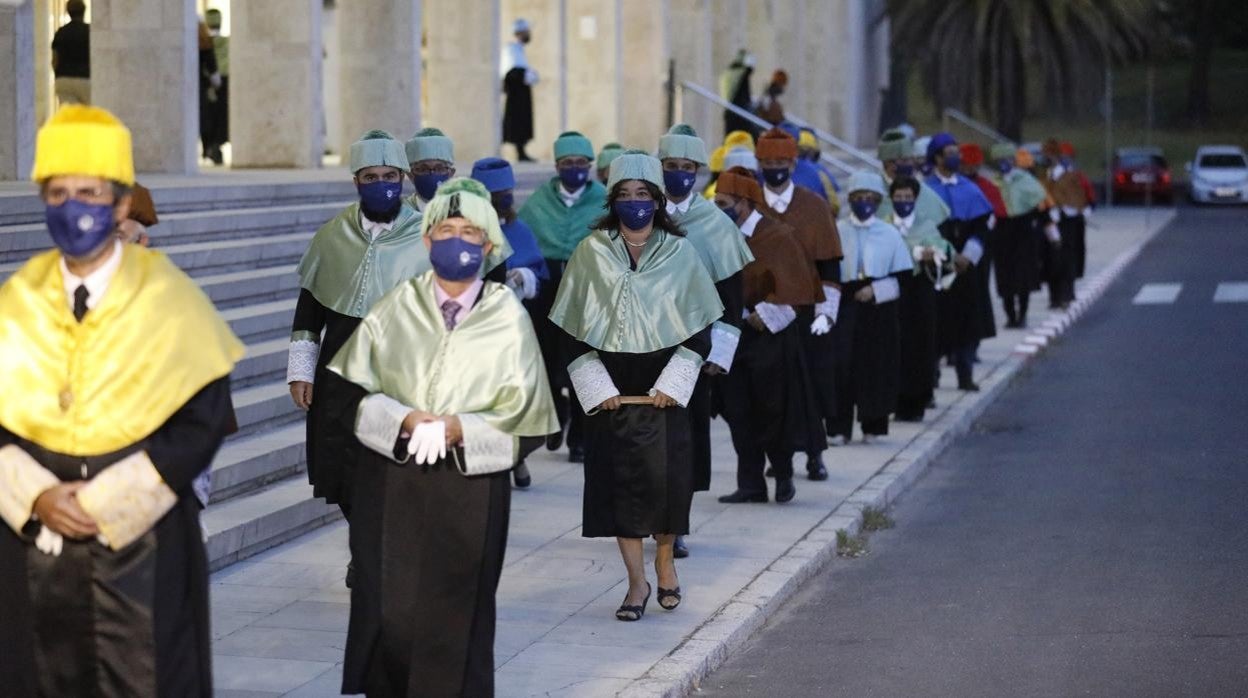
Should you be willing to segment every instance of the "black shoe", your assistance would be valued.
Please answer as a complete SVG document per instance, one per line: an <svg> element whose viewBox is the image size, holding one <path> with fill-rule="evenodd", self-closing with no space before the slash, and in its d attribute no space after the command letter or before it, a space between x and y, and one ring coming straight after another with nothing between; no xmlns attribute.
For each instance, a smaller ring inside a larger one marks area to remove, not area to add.
<svg viewBox="0 0 1248 698"><path fill-rule="evenodd" d="M676 536L673 546L673 557L677 559L683 559L689 557L689 551L684 541L684 536ZM661 601L663 591L660 587L660 599Z"/></svg>
<svg viewBox="0 0 1248 698"><path fill-rule="evenodd" d="M732 493L718 498L719 503L765 503L769 501L767 491L751 491L738 489Z"/></svg>
<svg viewBox="0 0 1248 698"><path fill-rule="evenodd" d="M822 460L821 455L817 455L812 458L809 458L806 467L809 481L826 481L828 478L828 472ZM779 490L776 497L779 498Z"/></svg>
<svg viewBox="0 0 1248 698"><path fill-rule="evenodd" d="M786 503L792 500L797 492L791 478L777 480L776 487L775 499L777 503Z"/></svg>
<svg viewBox="0 0 1248 698"><path fill-rule="evenodd" d="M571 446L569 449L568 461L574 463L584 463L585 459L585 452L583 447L577 446Z"/></svg>
<svg viewBox="0 0 1248 698"><path fill-rule="evenodd" d="M352 560L348 563L345 579L345 585L348 589L352 589L356 580L356 569Z"/></svg>
<svg viewBox="0 0 1248 698"><path fill-rule="evenodd" d="M923 412L916 412L912 413L904 412L899 412L894 415L894 420L900 422L923 422Z"/></svg>
<svg viewBox="0 0 1248 698"><path fill-rule="evenodd" d="M959 390L967 392L979 392L980 388L976 383L972 382L960 382L958 386Z"/></svg>
<svg viewBox="0 0 1248 698"><path fill-rule="evenodd" d="M678 585L675 589L666 589L660 586L657 590L657 602L664 610L672 611L676 609L682 601L681 589ZM669 600L673 602L664 603Z"/></svg>
<svg viewBox="0 0 1248 698"><path fill-rule="evenodd" d="M562 428L560 431L549 435L546 438L546 448L550 451L555 451L560 449L564 442L564 432Z"/></svg>
<svg viewBox="0 0 1248 698"><path fill-rule="evenodd" d="M622 621L631 622L640 620L643 616L650 597L651 588L647 582L647 594L641 605L630 606L623 603L616 612L616 619ZM627 593L625 599L627 602Z"/></svg>
<svg viewBox="0 0 1248 698"><path fill-rule="evenodd" d="M513 467L512 472L515 487L521 489L527 489L531 484L531 475L527 467L527 463L523 460Z"/></svg>

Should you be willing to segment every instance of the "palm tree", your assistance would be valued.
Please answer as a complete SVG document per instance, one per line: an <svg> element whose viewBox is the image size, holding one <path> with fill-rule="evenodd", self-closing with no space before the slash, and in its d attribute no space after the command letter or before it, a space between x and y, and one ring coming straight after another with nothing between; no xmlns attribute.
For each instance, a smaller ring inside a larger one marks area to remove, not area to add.
<svg viewBox="0 0 1248 698"><path fill-rule="evenodd" d="M1012 138L1020 140L1030 82L1038 81L1047 99L1072 112L1094 103L1102 88L1105 65L1147 55L1156 0L887 0L887 12L892 25L892 35L900 50L922 70L924 83L939 110L947 106L977 109L990 116L997 130Z"/></svg>

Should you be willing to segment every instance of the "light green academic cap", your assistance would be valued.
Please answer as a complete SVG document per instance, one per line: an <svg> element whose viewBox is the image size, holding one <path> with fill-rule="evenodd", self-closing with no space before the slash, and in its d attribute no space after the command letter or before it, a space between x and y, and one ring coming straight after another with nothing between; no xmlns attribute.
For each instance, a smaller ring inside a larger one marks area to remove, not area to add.
<svg viewBox="0 0 1248 698"><path fill-rule="evenodd" d="M847 191L848 195L858 191L867 191L876 193L883 198L887 196L887 192L883 178L879 173L868 170L858 170L852 174Z"/></svg>
<svg viewBox="0 0 1248 698"><path fill-rule="evenodd" d="M405 145L407 158L411 164L425 160L438 160L454 163L453 142L439 128L421 128Z"/></svg>
<svg viewBox="0 0 1248 698"><path fill-rule="evenodd" d="M882 134L879 142L877 155L880 160L893 160L912 157L914 152L914 144L912 140L905 132L898 129L889 129Z"/></svg>
<svg viewBox="0 0 1248 698"><path fill-rule="evenodd" d="M567 131L559 135L553 144L554 156L556 161L565 157L574 156L581 156L594 160L594 153L591 141L581 133L574 131Z"/></svg>
<svg viewBox="0 0 1248 698"><path fill-rule="evenodd" d="M380 166L394 167L404 171L409 169L408 159L405 154L403 144L395 139L391 134L382 130L371 130L350 146L349 163L351 172L355 173L367 167Z"/></svg>
<svg viewBox="0 0 1248 698"><path fill-rule="evenodd" d="M613 189L615 185L621 181L635 179L649 182L660 188L664 186L663 182L662 165L658 159L640 150L628 150L615 159L611 164L607 189Z"/></svg>
<svg viewBox="0 0 1248 698"><path fill-rule="evenodd" d="M615 159L626 151L620 143L613 142L606 144L599 152L596 161L597 170L607 169Z"/></svg>
<svg viewBox="0 0 1248 698"><path fill-rule="evenodd" d="M674 158L684 158L705 166L709 161L704 141L699 137L691 126L682 123L673 125L667 133L659 139L658 154L659 159Z"/></svg>
<svg viewBox="0 0 1248 698"><path fill-rule="evenodd" d="M1014 144L1006 142L1006 143L994 143L989 150L989 156L991 161L1008 160L1013 163L1017 149Z"/></svg>

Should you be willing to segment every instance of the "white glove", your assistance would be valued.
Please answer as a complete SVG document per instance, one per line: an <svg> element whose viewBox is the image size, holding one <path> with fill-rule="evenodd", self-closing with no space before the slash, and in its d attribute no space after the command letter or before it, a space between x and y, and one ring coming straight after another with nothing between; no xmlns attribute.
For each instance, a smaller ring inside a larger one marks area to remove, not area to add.
<svg viewBox="0 0 1248 698"><path fill-rule="evenodd" d="M61 554L63 547L63 537L47 526L43 524L35 541L36 548L44 553L55 557Z"/></svg>
<svg viewBox="0 0 1248 698"><path fill-rule="evenodd" d="M1093 208L1089 205L1084 207L1081 212L1085 219L1090 219L1092 215Z"/></svg>
<svg viewBox="0 0 1248 698"><path fill-rule="evenodd" d="M830 331L832 326L829 318L825 315L818 315L810 327L811 334L817 336L821 336L826 334Z"/></svg>
<svg viewBox="0 0 1248 698"><path fill-rule="evenodd" d="M508 270L506 276L506 285L514 291L520 300L535 298L537 291L537 278L535 274L532 270L525 267L520 267L514 269Z"/></svg>
<svg viewBox="0 0 1248 698"><path fill-rule="evenodd" d="M415 456L415 463L431 465L436 463L446 455L445 431L446 427L445 422L438 420L428 422L423 422L417 425L408 443L408 454Z"/></svg>
<svg viewBox="0 0 1248 698"><path fill-rule="evenodd" d="M214 88L220 88L222 83L222 79L220 73L213 73L208 79L210 84Z"/></svg>

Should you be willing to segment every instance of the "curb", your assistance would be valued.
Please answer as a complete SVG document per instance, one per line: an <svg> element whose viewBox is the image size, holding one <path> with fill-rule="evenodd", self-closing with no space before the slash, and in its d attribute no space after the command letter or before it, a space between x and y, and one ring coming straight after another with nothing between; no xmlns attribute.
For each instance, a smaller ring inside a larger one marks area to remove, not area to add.
<svg viewBox="0 0 1248 698"><path fill-rule="evenodd" d="M669 654L616 695L626 698L682 698L698 690L700 681L716 669L808 581L836 557L836 531L843 530L853 537L861 531L863 508L884 509L902 494L956 438L966 433L1023 368L1074 324L1170 220L1155 226L1080 287L1080 297L1065 311L1053 312L980 380L981 392L962 394L888 462L723 606Z"/></svg>

